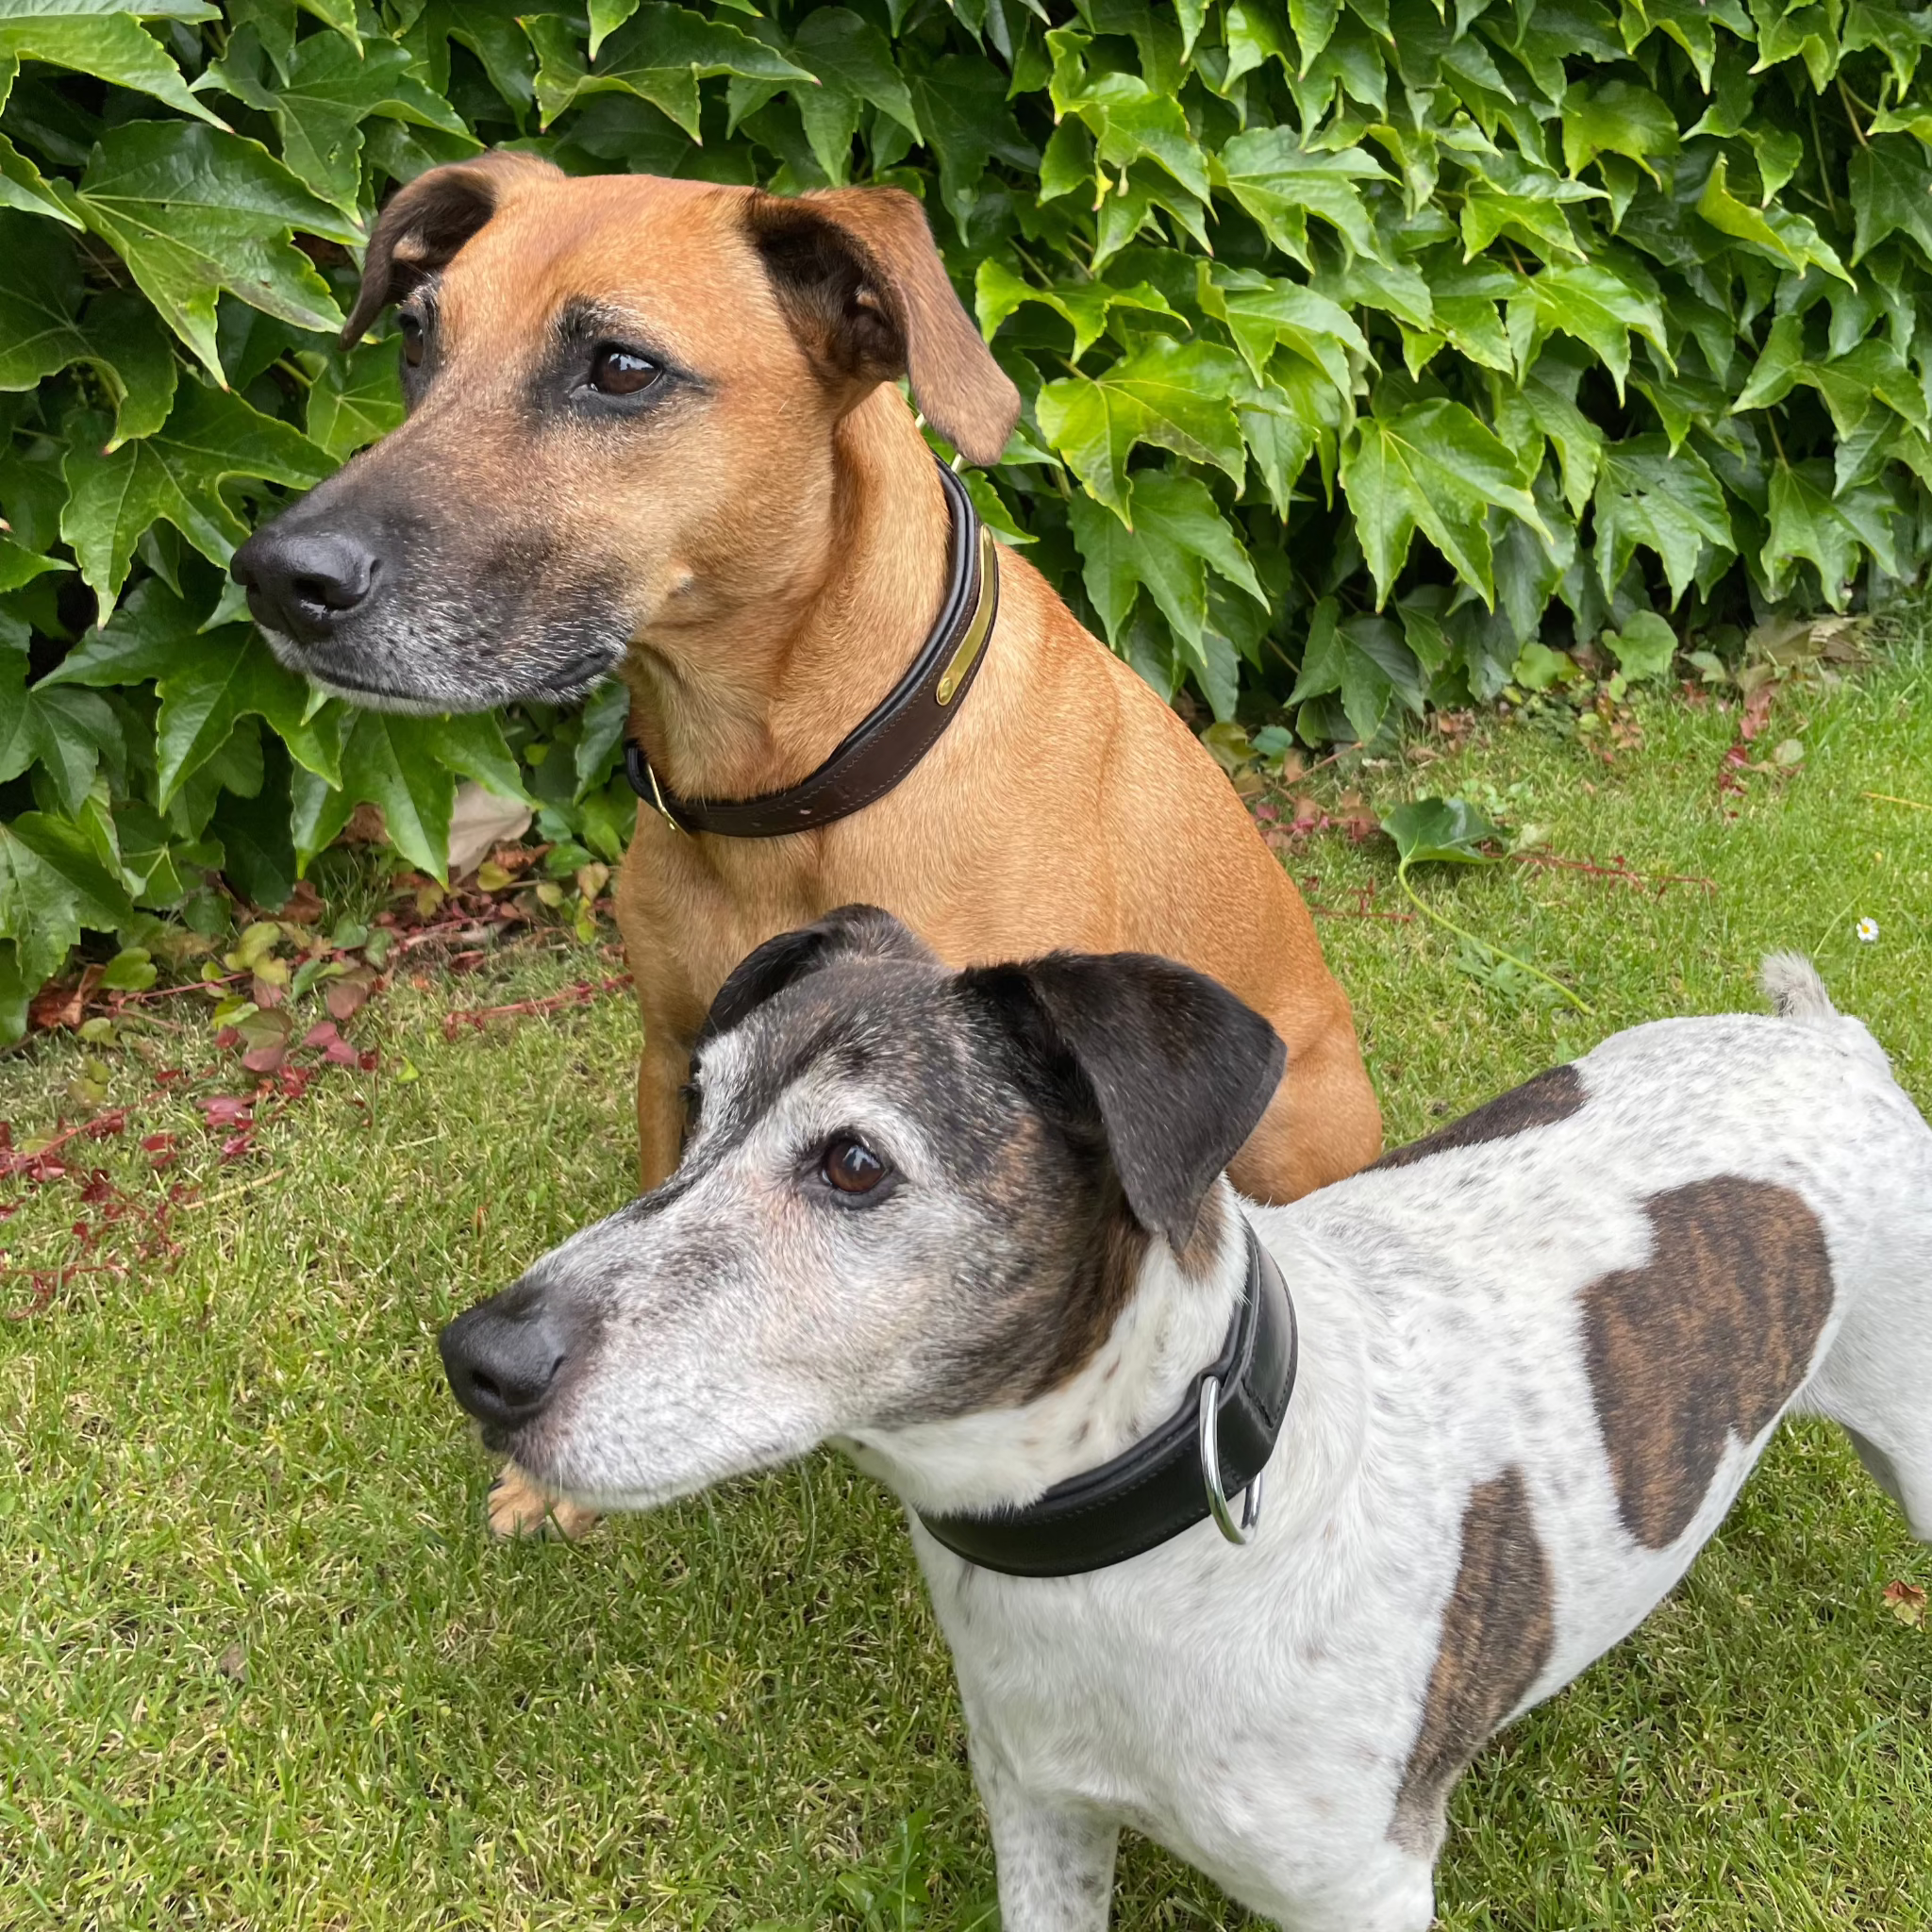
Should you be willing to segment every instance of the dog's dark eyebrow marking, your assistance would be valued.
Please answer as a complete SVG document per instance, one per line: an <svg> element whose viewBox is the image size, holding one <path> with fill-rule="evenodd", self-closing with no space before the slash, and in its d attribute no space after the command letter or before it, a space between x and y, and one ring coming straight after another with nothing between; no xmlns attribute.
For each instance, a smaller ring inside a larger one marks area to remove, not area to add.
<svg viewBox="0 0 1932 1932"><path fill-rule="evenodd" d="M1407 1763L1388 1834L1396 1844L1432 1859L1440 1847L1448 1793L1484 1742L1524 1699L1549 1661L1554 1646L1554 1581L1548 1557L1539 1539L1524 1473L1515 1466L1472 1491L1462 1517L1458 1570L1443 1614L1439 1649L1429 1680L1421 1724Z"/></svg>
<svg viewBox="0 0 1932 1932"><path fill-rule="evenodd" d="M666 375L683 382L700 381L663 347L632 312L585 295L569 296L559 307L553 320L553 333L559 347L571 351L607 341L641 352L663 370Z"/></svg>
<svg viewBox="0 0 1932 1932"><path fill-rule="evenodd" d="M1541 1125L1552 1124L1578 1112L1588 1098L1582 1078L1574 1064L1565 1064L1543 1073L1422 1140L1391 1150L1365 1171L1401 1168L1448 1150L1505 1140Z"/></svg>
<svg viewBox="0 0 1932 1932"><path fill-rule="evenodd" d="M1586 1359L1624 1525L1637 1541L1650 1549L1667 1549L1691 1526L1732 1436L1750 1442L1770 1424L1807 1374L1836 1291L1823 1229L1809 1205L1791 1189L1733 1175L1722 1176L1653 1195L1643 1204L1652 1228L1651 1257L1643 1266L1606 1274L1582 1293Z"/></svg>

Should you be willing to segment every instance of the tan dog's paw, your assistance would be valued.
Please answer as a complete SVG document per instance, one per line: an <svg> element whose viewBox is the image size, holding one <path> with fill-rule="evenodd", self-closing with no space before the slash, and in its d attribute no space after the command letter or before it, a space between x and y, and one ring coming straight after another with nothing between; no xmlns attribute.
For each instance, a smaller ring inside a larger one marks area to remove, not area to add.
<svg viewBox="0 0 1932 1932"><path fill-rule="evenodd" d="M588 1533L599 1520L597 1512L581 1507L564 1498L551 1496L513 1463L507 1463L490 1491L487 1508L488 1526L492 1536L505 1540L536 1536L559 1536L574 1542Z"/></svg>

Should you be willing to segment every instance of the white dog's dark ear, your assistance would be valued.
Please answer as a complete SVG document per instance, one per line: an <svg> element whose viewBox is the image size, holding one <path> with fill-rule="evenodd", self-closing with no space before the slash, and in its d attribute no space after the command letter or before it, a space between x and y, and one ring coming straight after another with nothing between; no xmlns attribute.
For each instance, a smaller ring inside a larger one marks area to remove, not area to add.
<svg viewBox="0 0 1932 1932"><path fill-rule="evenodd" d="M991 997L1032 1052L1041 1050L1026 1007L1040 1016L1091 1091L1128 1204L1141 1225L1181 1250L1193 1233L1203 1198L1264 1114L1285 1070L1286 1048L1270 1023L1213 979L1165 958L1141 954L1082 955L1057 953L1027 964L974 970L961 977Z"/></svg>
<svg viewBox="0 0 1932 1932"><path fill-rule="evenodd" d="M841 959L863 958L931 961L936 957L910 930L888 911L866 904L852 904L838 908L812 924L774 937L751 952L733 969L716 996L694 1043L694 1054L714 1038L736 1027L758 1007L793 983Z"/></svg>
<svg viewBox="0 0 1932 1932"><path fill-rule="evenodd" d="M998 460L1019 416L1020 395L992 356L952 287L920 202L907 192L883 186L819 191L794 199L755 192L748 205L748 227L794 331L826 377L851 386L853 402L878 384L906 375L920 411L971 462L984 466Z"/></svg>
<svg viewBox="0 0 1932 1932"><path fill-rule="evenodd" d="M395 193L384 207L368 244L358 293L340 340L344 349L357 342L384 307L405 298L415 286L441 271L481 228L518 184L562 179L562 170L534 155L500 150L426 170Z"/></svg>

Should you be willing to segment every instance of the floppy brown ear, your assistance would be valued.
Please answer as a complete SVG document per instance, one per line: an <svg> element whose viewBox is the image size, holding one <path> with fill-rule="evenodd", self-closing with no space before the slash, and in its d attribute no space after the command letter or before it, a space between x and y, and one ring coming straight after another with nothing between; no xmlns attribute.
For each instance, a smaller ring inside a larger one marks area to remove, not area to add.
<svg viewBox="0 0 1932 1932"><path fill-rule="evenodd" d="M380 215L367 249L359 291L340 340L344 349L357 342L384 307L405 298L411 289L444 267L489 220L514 181L559 177L562 172L551 162L525 153L496 151L428 170L392 195Z"/></svg>
<svg viewBox="0 0 1932 1932"><path fill-rule="evenodd" d="M1019 392L998 366L953 289L918 199L898 188L863 187L815 192L793 199L755 192L749 201L748 225L794 330L823 369L861 391L906 375L921 412L969 461L983 465L997 461L1019 416Z"/></svg>

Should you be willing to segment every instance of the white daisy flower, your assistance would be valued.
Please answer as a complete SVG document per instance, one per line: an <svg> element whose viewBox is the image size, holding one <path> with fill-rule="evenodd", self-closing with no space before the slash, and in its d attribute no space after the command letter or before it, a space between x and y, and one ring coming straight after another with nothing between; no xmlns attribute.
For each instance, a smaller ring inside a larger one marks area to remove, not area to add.
<svg viewBox="0 0 1932 1932"><path fill-rule="evenodd" d="M1857 923L1856 930L1860 941L1869 943L1877 941L1879 935L1879 925L1875 920L1868 916L1860 919Z"/></svg>

